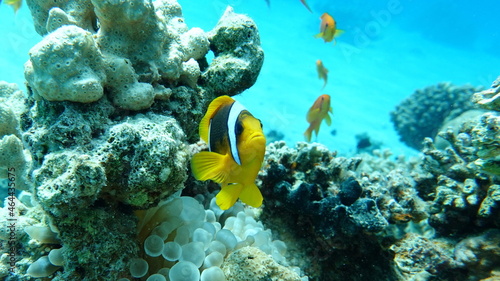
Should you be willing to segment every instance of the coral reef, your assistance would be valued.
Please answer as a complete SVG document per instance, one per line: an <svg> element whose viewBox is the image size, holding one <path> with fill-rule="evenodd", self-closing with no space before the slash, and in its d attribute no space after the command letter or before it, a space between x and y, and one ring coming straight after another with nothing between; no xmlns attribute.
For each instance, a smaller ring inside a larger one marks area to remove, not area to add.
<svg viewBox="0 0 500 281"><path fill-rule="evenodd" d="M96 43L91 33L73 25L67 25L60 28L44 37L41 41L30 50L30 59L25 66L25 76L32 89L34 97L40 96L49 101L62 101L66 100L70 101L87 103L99 100L104 94L103 86L105 79L104 62Z"/></svg>
<svg viewBox="0 0 500 281"><path fill-rule="evenodd" d="M499 101L498 100L500 96L500 76L492 84L491 88L475 94L473 95L472 100L480 107L487 110L491 110L493 112L482 115L478 123L472 131L471 134L473 146L477 149L477 156L480 158L475 161L475 164L481 167L483 171L495 175L500 175L500 125L500 120L497 113L500 111Z"/></svg>
<svg viewBox="0 0 500 281"><path fill-rule="evenodd" d="M40 272L49 270L52 273L59 268L43 262L51 251L61 247L59 238L57 233L53 231L53 226L48 221L43 209L38 205L33 205L32 195L28 192L22 190L17 197L9 197L5 199L4 207L0 210L0 224L5 227L10 226L8 231L4 230L0 231L1 248L0 265L0 277L3 280L10 280L16 278L16 280L27 280L30 278L21 274L12 274L22 272L33 271L37 276ZM31 267L32 264L40 258L40 262ZM16 268L19 272L12 270Z"/></svg>
<svg viewBox="0 0 500 281"><path fill-rule="evenodd" d="M474 238L475 233L498 227L498 184L495 176L484 173L476 163L479 144L472 142L472 132L482 126L481 120L472 119L461 126L457 135L450 129L439 134L451 144L444 150L437 149L431 139L425 139L424 158L407 160L402 157L392 157L390 151L375 150L370 154L361 154L352 158L338 157L321 145L299 143L296 148L288 148L282 141L268 145L265 161L266 168L259 175L265 200L265 206L262 218L265 224L290 231L278 231L278 237L286 237L290 255L289 260L301 267L312 280L362 280L368 277L387 280L431 279L436 278L451 280L464 277L474 279L495 276L495 269L491 267L468 268L457 254L464 251L464 244ZM493 244L484 254L488 260L496 260L494 253L500 249ZM493 234L483 234L489 237Z"/></svg>
<svg viewBox="0 0 500 281"><path fill-rule="evenodd" d="M211 49L215 56L210 65L202 75L201 80L201 85L210 90L222 94L231 96L238 93L254 84L263 62L264 56L263 50L260 46L260 41L255 23L248 18L242 17L234 13L231 8L228 8L213 30L209 32L209 38L211 45ZM230 73L227 69L231 69ZM226 76L229 75L230 79Z"/></svg>
<svg viewBox="0 0 500 281"><path fill-rule="evenodd" d="M33 198L44 228L48 223L59 238L51 253L39 248L30 255L21 251L15 273L21 280L33 277L47 277L53 280L116 280L129 264L130 259L139 255L139 244L145 241L136 232L139 210L147 210L170 198L178 197L185 184L188 172L189 144L198 140L197 125L208 103L215 97L222 94L236 95L254 84L263 62L258 29L249 17L237 14L229 7L213 31L206 32L197 27L189 29L183 19L180 5L174 0L153 1L147 0L119 1L45 1L27 1L32 14L37 32L45 37L31 49L25 68L28 92L26 97L12 85L0 83L2 124L0 154L1 162L19 166L18 181L21 187L21 175L29 175L33 178ZM210 48L216 54L210 65L205 57ZM220 92L218 86L221 81L230 85ZM31 188L29 177L23 176L26 188ZM20 229L17 237L26 237L27 230ZM17 100L10 107L6 99ZM26 241L18 240L22 250Z"/></svg>
<svg viewBox="0 0 500 281"><path fill-rule="evenodd" d="M259 175L265 200L265 207L262 215L264 222L282 228L292 229L295 242L287 244L297 246L295 253L302 252L315 261L304 261L299 265L313 280L342 280L346 278L353 280L353 275L362 280L369 276L389 280L397 280L398 276L395 270L389 266L390 259L380 246L378 235L388 228L390 223L420 222L426 218L425 205L413 188L414 183L411 179L410 172L418 169L417 164L401 159L396 163L389 159L390 153L376 152L378 156L366 156L350 158L338 157L320 144L298 143L295 149L287 147L284 142L276 142L269 145L266 152L265 169ZM345 264L357 264L356 268L346 269ZM358 267L365 267L366 270L360 271Z"/></svg>
<svg viewBox="0 0 500 281"><path fill-rule="evenodd" d="M499 101L500 95L499 96L500 90L500 75L492 84L490 89L487 89L483 91L476 93L472 96L472 101L477 104L480 107L488 110L499 111L500 107L500 99Z"/></svg>
<svg viewBox="0 0 500 281"><path fill-rule="evenodd" d="M374 150L379 150L382 144L380 141L373 140L366 132L365 132L355 135L355 136L357 143L356 147L356 151L358 154L361 153L369 153L373 151Z"/></svg>
<svg viewBox="0 0 500 281"><path fill-rule="evenodd" d="M428 280L431 276L442 275L453 276L456 280L463 272L456 270L456 263L454 259L451 250L453 246L442 241L432 240L427 239L417 234L409 233L401 240L390 247L395 254L394 260L405 279L406 280Z"/></svg>
<svg viewBox="0 0 500 281"><path fill-rule="evenodd" d="M430 220L431 225L439 232L443 234L454 234L467 233L471 227L477 231L500 226L498 219L500 209L498 203L500 199L499 183L496 171L500 170L497 163L498 137L498 117L493 112L486 112L478 118L468 120L462 123L456 133L450 128L438 134L451 145L443 150L436 149L431 138L425 139L423 152L425 156L422 168L430 174L417 179L417 188L424 199L432 202L429 210L431 215ZM485 103L483 98L488 98L498 89L498 83L494 83L493 88L473 95L477 104Z"/></svg>
<svg viewBox="0 0 500 281"><path fill-rule="evenodd" d="M499 216L499 184L496 169L496 143L498 139L497 121L496 112L487 112L478 117L466 118L457 123L454 128L449 127L437 134L448 143L447 147L440 149L431 138L424 138L423 158L420 164L422 172L412 174L418 194L428 205L429 224L436 232L428 239L419 234L408 234L401 240L390 247L395 255L394 259L400 272L406 279L413 278L429 279L436 278L451 280L455 279L474 280L494 280L498 278L498 254L500 250L498 242ZM486 110L498 110L492 105L493 97L498 91L498 78L491 89L470 95L478 106Z"/></svg>
<svg viewBox="0 0 500 281"><path fill-rule="evenodd" d="M0 81L0 180L8 176L8 171L13 171L17 177L15 189L26 190L32 185L28 176L28 172L31 167L31 157L28 151L25 150L21 140L22 136L22 132L20 126L20 116L25 113L27 109L24 104L19 102L24 99L24 95L17 85ZM6 197L2 187L0 194L2 198Z"/></svg>
<svg viewBox="0 0 500 281"><path fill-rule="evenodd" d="M470 86L455 86L449 83L441 83L439 84L418 90L400 104L396 108L391 114L391 119L397 132L399 133L401 141L409 146L418 150L423 149L422 142L425 137L435 138L438 132L453 124L459 123L463 120L468 118L472 114L476 116L482 112L468 112L476 108L470 100L472 94L482 89ZM460 116L465 113L467 116Z"/></svg>
<svg viewBox="0 0 500 281"><path fill-rule="evenodd" d="M215 28L207 33L198 28L188 29L183 19L180 5L175 1L152 1L135 0L126 2L102 1L94 1L91 5L77 1L73 3L62 3L58 8L50 1L28 1L39 33L47 36L30 51L30 59L26 65L25 75L34 95L53 101L93 102L99 100L105 93L116 107L134 111L148 109L156 99L163 100L169 97L165 93L166 89L187 86L196 89L198 80L201 76L200 86L204 88L203 92L211 99L216 95L236 95L254 84L263 62L263 54L257 29L254 22L248 17L234 13L230 6L226 11ZM210 65L206 63L205 57L210 47L215 56ZM99 28L94 24L99 21ZM52 24L58 22L59 26Z"/></svg>
<svg viewBox="0 0 500 281"><path fill-rule="evenodd" d="M208 103L218 95L237 95L255 83L264 58L256 25L249 17L237 14L229 6L213 30L189 29L183 19L180 5L174 0L91 1L71 0L66 1L28 0L37 31L45 37L30 52L25 68L28 91L26 97L14 85L0 82L0 172L15 166L18 189L29 189L8 200L0 212L0 223L6 224L9 217L17 216L16 227L1 233L0 277L9 280L173 280L324 280L493 279L498 277L500 195L499 124L498 113L500 78L491 89L474 94L473 101L481 111L470 111L476 107L467 100L478 89L441 84L418 91L391 115L404 141L414 148L424 148L421 160L393 156L390 151L372 150L378 145L365 136L359 136L359 149L366 152L350 158L341 157L319 144L298 143L294 149L282 142L268 144L264 166L257 179L265 199L263 209L246 208L240 202L227 211L220 210L214 202L210 183L196 183L189 177L188 160L194 152L205 147L198 144L198 124ZM16 250L13 254L4 245L13 240ZM215 58L209 64L205 56L211 50ZM179 196L185 187L192 197ZM438 136L446 142L440 144L430 139ZM14 213L7 204L16 205Z"/></svg>
<svg viewBox="0 0 500 281"><path fill-rule="evenodd" d="M456 246L454 252L456 262L462 267L467 269L470 273L471 279L480 280L495 280L495 278L500 278L499 270L500 270L500 229L490 229L480 235L467 238L459 242ZM490 277L492 279L485 279Z"/></svg>

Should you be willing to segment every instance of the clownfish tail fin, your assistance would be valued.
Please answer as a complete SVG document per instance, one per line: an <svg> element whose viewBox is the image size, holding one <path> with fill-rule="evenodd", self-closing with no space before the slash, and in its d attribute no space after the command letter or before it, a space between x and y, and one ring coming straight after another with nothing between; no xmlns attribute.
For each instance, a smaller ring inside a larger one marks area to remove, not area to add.
<svg viewBox="0 0 500 281"><path fill-rule="evenodd" d="M219 192L216 196L216 203L222 210L226 210L232 207L233 206L240 195L242 191L243 187L243 185L239 183L235 183L237 184L223 185L222 184L221 189Z"/></svg>
<svg viewBox="0 0 500 281"><path fill-rule="evenodd" d="M244 186L239 196L240 200L244 203L253 207L257 208L261 206L263 201L263 197L259 189L254 182L249 184Z"/></svg>

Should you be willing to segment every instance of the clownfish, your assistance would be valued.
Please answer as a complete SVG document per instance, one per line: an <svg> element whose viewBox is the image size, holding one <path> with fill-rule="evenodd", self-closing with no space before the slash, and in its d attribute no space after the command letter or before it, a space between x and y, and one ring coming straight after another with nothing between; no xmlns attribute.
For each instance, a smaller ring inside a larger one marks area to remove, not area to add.
<svg viewBox="0 0 500 281"><path fill-rule="evenodd" d="M336 28L336 23L333 17L327 13L323 13L323 15L319 18L321 19L320 28L320 33L314 36L316 38L323 38L324 42L330 42L333 40L335 40L335 36L337 36L341 35L344 31ZM336 43L336 41L333 42Z"/></svg>
<svg viewBox="0 0 500 281"><path fill-rule="evenodd" d="M204 181L210 179L221 184L221 190L216 196L216 203L222 210L226 210L233 206L238 198L243 202L253 207L260 207L264 198L255 183L255 180L263 162L265 151L266 141L260 120L255 118L242 104L228 96L220 96L211 102L199 125L199 135L208 145L210 151L203 151L194 155L191 161L191 168L195 178Z"/></svg>
<svg viewBox="0 0 500 281"><path fill-rule="evenodd" d="M328 126L332 125L331 124L331 118L329 113L332 113L332 109L330 105L330 95L324 94L317 98L313 105L309 110L307 114L307 122L311 123L308 128L304 133L306 141L310 142L313 130L317 137L319 130L322 121L325 120Z"/></svg>
<svg viewBox="0 0 500 281"><path fill-rule="evenodd" d="M322 61L321 60L317 60L316 62L316 66L318 74L318 78L324 80L324 83L323 88L326 86L328 77L328 69L325 68Z"/></svg>

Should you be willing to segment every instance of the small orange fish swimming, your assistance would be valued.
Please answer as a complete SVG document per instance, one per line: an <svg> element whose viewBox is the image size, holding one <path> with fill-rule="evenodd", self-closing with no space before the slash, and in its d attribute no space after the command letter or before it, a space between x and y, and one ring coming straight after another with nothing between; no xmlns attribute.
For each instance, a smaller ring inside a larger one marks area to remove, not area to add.
<svg viewBox="0 0 500 281"><path fill-rule="evenodd" d="M304 133L305 138L307 142L311 141L312 132L314 131L317 137L319 130L322 121L325 120L328 126L332 125L331 124L331 118L329 113L332 113L332 109L330 105L330 95L324 94L317 98L313 105L309 110L307 114L307 121L311 124L308 128Z"/></svg>
<svg viewBox="0 0 500 281"><path fill-rule="evenodd" d="M307 4L306 0L300 0L303 5L312 13L312 11L308 4Z"/></svg>
<svg viewBox="0 0 500 281"><path fill-rule="evenodd" d="M17 13L17 12L21 6L22 4L22 0L6 0L5 3L6 4L12 6L15 12Z"/></svg>
<svg viewBox="0 0 500 281"><path fill-rule="evenodd" d="M334 39L334 43L336 43L335 38L335 37L341 35L344 31L336 28L336 23L333 17L327 13L323 13L323 15L319 18L321 19L320 28L320 33L316 35L315 34L315 38L323 38L324 42L330 42Z"/></svg>
<svg viewBox="0 0 500 281"><path fill-rule="evenodd" d="M327 83L328 69L325 68L322 61L321 60L317 60L316 62L316 66L318 74L318 78L324 80L324 84L322 89L325 87Z"/></svg>
<svg viewBox="0 0 500 281"><path fill-rule="evenodd" d="M261 121L255 118L242 104L228 96L220 96L211 102L205 115L200 122L199 131L200 137L209 145L209 151L203 151L194 155L191 161L192 171L196 179L204 181L210 179L221 184L221 190L216 196L216 203L222 210L226 210L233 206L238 198L243 202L253 207L260 207L264 198L255 183L255 180L263 162L266 144L266 139L263 133Z"/></svg>

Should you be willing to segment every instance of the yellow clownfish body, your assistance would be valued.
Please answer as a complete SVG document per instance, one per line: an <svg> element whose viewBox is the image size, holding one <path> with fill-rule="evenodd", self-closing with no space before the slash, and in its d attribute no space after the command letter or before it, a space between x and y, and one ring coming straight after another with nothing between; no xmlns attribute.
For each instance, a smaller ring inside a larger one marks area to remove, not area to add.
<svg viewBox="0 0 500 281"><path fill-rule="evenodd" d="M204 181L210 179L221 184L221 190L216 197L216 203L222 210L226 210L233 206L238 198L243 202L254 207L258 207L262 204L263 198L261 192L255 184L255 180L263 162L266 144L266 140L262 130L261 122L256 118L238 102L228 96L221 96L212 101L199 126L200 137L209 145L209 151L203 151L194 155L191 161L191 168L196 179Z"/></svg>

